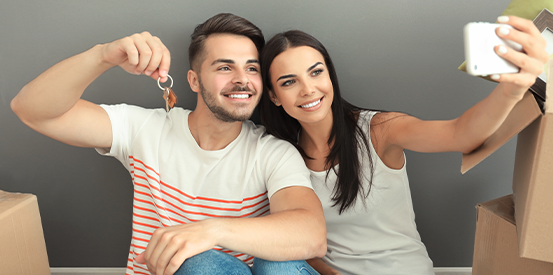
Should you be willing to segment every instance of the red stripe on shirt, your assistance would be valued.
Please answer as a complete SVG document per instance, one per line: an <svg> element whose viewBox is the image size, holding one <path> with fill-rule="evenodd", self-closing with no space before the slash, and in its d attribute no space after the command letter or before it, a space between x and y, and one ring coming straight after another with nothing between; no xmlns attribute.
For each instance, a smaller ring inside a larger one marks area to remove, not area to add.
<svg viewBox="0 0 553 275"><path fill-rule="evenodd" d="M265 192L251 197L245 198L241 201L235 201L203 197L195 197L187 194L181 190L178 189L173 186L167 184L162 181L152 178L153 179L157 182L191 199L196 200L196 199L203 200L218 202L223 203L242 203L245 201L252 200L262 196L268 193L269 192ZM157 171L140 160L133 157L134 156L129 156L129 158L137 162L141 163L144 167L153 172L159 177L160 175ZM147 174L148 173L144 170L135 166L134 169L140 170Z"/></svg>

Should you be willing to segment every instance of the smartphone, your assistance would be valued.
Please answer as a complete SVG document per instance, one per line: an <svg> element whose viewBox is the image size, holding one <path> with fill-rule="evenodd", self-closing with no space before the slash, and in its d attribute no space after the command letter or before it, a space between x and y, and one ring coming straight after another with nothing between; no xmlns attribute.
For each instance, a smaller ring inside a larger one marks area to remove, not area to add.
<svg viewBox="0 0 553 275"><path fill-rule="evenodd" d="M472 75L479 76L485 76L493 74L515 73L519 72L519 68L515 65L496 54L494 47L498 45L503 45L518 51L522 51L522 46L514 41L503 39L497 36L496 29L501 26L513 29L510 25L482 22L473 22L468 24L464 28L464 40L466 64L467 72Z"/></svg>

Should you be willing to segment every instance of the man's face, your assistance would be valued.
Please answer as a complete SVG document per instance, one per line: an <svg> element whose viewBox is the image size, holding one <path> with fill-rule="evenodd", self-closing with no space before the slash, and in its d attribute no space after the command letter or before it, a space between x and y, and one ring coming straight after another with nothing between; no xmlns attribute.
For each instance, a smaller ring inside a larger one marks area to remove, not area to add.
<svg viewBox="0 0 553 275"><path fill-rule="evenodd" d="M248 37L229 34L215 34L210 36L206 39L205 46L205 51L206 55L205 59L201 65L201 71L198 77L199 87L199 91L204 103L215 116L219 120L226 122L244 121L249 119L261 96L262 86L258 57L258 53L254 43Z"/></svg>

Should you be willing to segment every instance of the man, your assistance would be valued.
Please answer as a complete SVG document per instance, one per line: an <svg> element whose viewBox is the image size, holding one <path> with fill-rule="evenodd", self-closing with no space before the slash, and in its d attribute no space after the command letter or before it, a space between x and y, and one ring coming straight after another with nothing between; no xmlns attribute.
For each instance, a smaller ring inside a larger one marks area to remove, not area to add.
<svg viewBox="0 0 553 275"><path fill-rule="evenodd" d="M109 68L119 66L129 73L147 75L166 82L170 65L170 53L160 40L146 32L97 46L57 64L26 85L12 101L11 107L24 123L40 133L70 145L95 148L102 154L117 157L130 172L134 183L133 235L126 274L173 274L180 268L199 275L200 269L207 274L218 268L230 269L229 264L220 259L232 254L231 260L240 259L238 266L252 263L253 258L274 261L284 261L322 257L326 251L326 231L321 205L310 185L309 174L299 153L290 144L264 134L264 130L247 121L259 100L263 88L259 70L258 53L265 42L261 31L249 21L231 14L218 14L195 28L189 52L191 70L187 74L190 87L198 94L196 110L192 111L176 108L167 113L162 109L150 110L128 105L102 106L80 99L86 87ZM260 260L253 268L265 266L266 261Z"/></svg>

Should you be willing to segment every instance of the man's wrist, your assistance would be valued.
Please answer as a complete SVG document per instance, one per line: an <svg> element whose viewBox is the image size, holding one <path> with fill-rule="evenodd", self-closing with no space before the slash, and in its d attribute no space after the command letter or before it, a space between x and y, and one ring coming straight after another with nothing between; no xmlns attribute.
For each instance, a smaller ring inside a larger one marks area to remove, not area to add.
<svg viewBox="0 0 553 275"><path fill-rule="evenodd" d="M109 62L105 59L104 52L104 48L108 44L97 44L84 53L89 54L94 61L96 65L104 70L105 71L117 65Z"/></svg>
<svg viewBox="0 0 553 275"><path fill-rule="evenodd" d="M226 235L227 235L226 219L208 219L203 221L206 225L207 229L207 232L211 238L215 241L216 245L222 246L221 245L222 240L224 240Z"/></svg>

